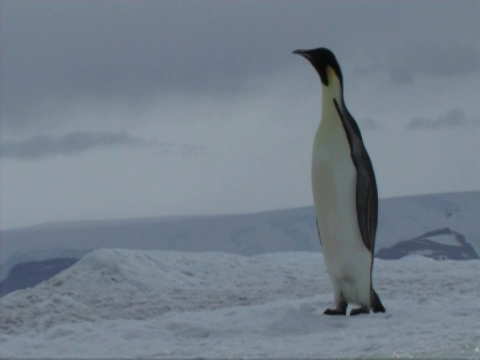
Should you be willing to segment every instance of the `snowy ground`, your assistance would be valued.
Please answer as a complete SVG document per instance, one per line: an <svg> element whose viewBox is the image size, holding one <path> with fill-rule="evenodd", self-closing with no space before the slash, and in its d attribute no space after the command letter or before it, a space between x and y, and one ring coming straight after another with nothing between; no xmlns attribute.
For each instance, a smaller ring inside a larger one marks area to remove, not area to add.
<svg viewBox="0 0 480 360"><path fill-rule="evenodd" d="M435 261L420 257L412 257L394 261L375 260L374 285L387 309L387 313L354 317L330 317L322 315L323 310L332 304L331 286L320 253L279 253L247 257L222 253L197 253L130 250L98 250L86 256L77 264L37 287L12 293L0 300L1 326L0 344L2 357L68 358L77 357L170 357L283 357L419 357L480 357L480 261Z"/></svg>

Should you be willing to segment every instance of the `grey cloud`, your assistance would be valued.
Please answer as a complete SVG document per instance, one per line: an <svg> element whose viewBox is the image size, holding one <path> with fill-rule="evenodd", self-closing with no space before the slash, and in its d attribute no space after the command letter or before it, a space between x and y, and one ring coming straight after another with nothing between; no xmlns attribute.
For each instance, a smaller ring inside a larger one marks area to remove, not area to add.
<svg viewBox="0 0 480 360"><path fill-rule="evenodd" d="M473 121L473 125L476 127L480 127L480 116L478 117L476 117Z"/></svg>
<svg viewBox="0 0 480 360"><path fill-rule="evenodd" d="M411 119L409 123L405 127L406 130L433 130L447 128L455 128L465 126L473 122L469 121L464 111L460 109L454 109L445 114L440 115L435 118L429 118L416 117Z"/></svg>
<svg viewBox="0 0 480 360"><path fill-rule="evenodd" d="M356 65L353 69L353 73L356 75L361 75L361 76L370 74L370 73L378 71L383 70L385 69L385 65L383 61L379 61L379 59L374 59L370 61L369 61L368 65Z"/></svg>
<svg viewBox="0 0 480 360"><path fill-rule="evenodd" d="M97 133L79 132L72 132L59 137L55 137L46 135L40 135L34 136L18 141L7 140L2 142L2 157L10 158L20 160L34 160L50 156L59 155L68 155L83 152L94 148L122 146L139 147L161 147L166 150L174 145L159 142L157 139L146 139L132 136L126 133L120 132L116 133L108 132Z"/></svg>
<svg viewBox="0 0 480 360"><path fill-rule="evenodd" d="M353 71L359 75L365 75L377 71L386 71L393 82L402 83L412 82L418 74L425 74L438 77L444 77L474 74L480 72L480 49L468 45L460 44L448 44L436 45L429 43L403 48L392 49L383 61L376 60L371 64L367 66L357 66Z"/></svg>
<svg viewBox="0 0 480 360"><path fill-rule="evenodd" d="M13 126L20 127L32 119L24 112L34 103L52 98L58 101L68 101L77 96L127 99L132 102L167 91L184 91L199 92L217 90L222 97L237 92L244 80L261 72L269 73L290 57L293 44L284 46L271 44L270 34L274 33L281 39L287 32L283 22L288 15L284 6L266 7L254 3L213 1L182 3L165 1L85 1L79 2L38 1L34 2L5 1L2 6L2 88L8 90L3 92L2 110ZM300 18L305 11L319 6L312 4L293 11ZM277 22L265 22L272 14L277 14Z"/></svg>
<svg viewBox="0 0 480 360"><path fill-rule="evenodd" d="M363 118L365 119L360 119L358 120L358 124L361 130L366 131L378 130L379 129L383 127L375 120L371 118Z"/></svg>
<svg viewBox="0 0 480 360"><path fill-rule="evenodd" d="M180 149L179 152L181 156L182 156L188 157L197 156L201 154L206 150L206 146L205 145L191 144L183 144Z"/></svg>
<svg viewBox="0 0 480 360"><path fill-rule="evenodd" d="M450 44L435 47L425 46L410 49L405 59L405 64L401 64L403 60L399 62L395 62L389 72L393 79L401 80L411 81L416 74L423 73L434 76L443 77L474 74L480 71L480 49L465 45L457 44Z"/></svg>
<svg viewBox="0 0 480 360"><path fill-rule="evenodd" d="M450 44L478 33L479 2L436 1L434 6L429 2L284 1L235 1L207 0L199 2L106 0L58 1L2 1L1 41L2 47L2 128L26 128L37 118L30 113L35 105L52 99L57 103L74 102L78 96L106 100L110 98L128 103L135 103L169 91L202 93L208 90L226 98L238 94L249 79L271 75L299 60L289 54L294 48L324 46L331 47L345 66L357 56L380 58L382 53L391 51L399 43L410 45L419 41ZM417 73L413 68L428 72L430 63L435 73L467 72L478 71L475 64L478 54L467 49L455 55L454 59L461 61L455 69L450 69L448 51L457 49L446 46L447 53L441 52L438 58L427 49L425 59L411 59L398 52L388 62L390 75L399 81L408 80ZM478 41L472 36L470 43Z"/></svg>

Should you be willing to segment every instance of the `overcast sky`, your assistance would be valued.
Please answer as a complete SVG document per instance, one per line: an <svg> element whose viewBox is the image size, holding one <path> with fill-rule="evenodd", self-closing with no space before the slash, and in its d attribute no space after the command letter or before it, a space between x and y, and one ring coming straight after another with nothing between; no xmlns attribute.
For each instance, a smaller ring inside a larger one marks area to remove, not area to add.
<svg viewBox="0 0 480 360"><path fill-rule="evenodd" d="M480 1L150 1L4 0L1 4L1 225L3 229L61 220L106 219L152 216L250 212L312 204L310 177L311 146L321 113L321 84L314 70L305 60L290 53L297 48L329 47L336 55L344 74L346 104L359 124L376 172L380 197L480 189Z"/></svg>

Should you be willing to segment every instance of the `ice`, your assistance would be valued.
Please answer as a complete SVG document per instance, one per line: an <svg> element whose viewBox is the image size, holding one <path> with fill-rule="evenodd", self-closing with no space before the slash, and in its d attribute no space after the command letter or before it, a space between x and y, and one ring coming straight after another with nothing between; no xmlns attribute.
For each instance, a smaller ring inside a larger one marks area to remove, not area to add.
<svg viewBox="0 0 480 360"><path fill-rule="evenodd" d="M439 235L428 237L427 238L432 241L439 244L451 246L459 246L463 245L457 240L455 234L448 234L446 235Z"/></svg>
<svg viewBox="0 0 480 360"><path fill-rule="evenodd" d="M2 357L68 358L79 357L140 358L157 357L283 357L428 357L480 357L480 323L477 316L480 312L480 261L449 261L437 262L418 255L394 261L376 260L373 277L375 287L387 309L387 313L352 317L329 317L322 314L325 308L332 305L332 291L321 253L308 252L276 253L248 257L218 252L194 253L184 252L106 249L91 252L70 268L34 288L13 292L0 300Z"/></svg>

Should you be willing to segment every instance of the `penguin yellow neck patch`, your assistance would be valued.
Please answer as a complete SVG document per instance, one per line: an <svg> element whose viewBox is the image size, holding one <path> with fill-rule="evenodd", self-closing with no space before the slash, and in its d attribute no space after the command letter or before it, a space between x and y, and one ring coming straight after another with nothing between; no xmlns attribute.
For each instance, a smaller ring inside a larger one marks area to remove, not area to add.
<svg viewBox="0 0 480 360"><path fill-rule="evenodd" d="M332 88L340 89L340 81L335 71L331 66L327 66L326 68L326 72L328 77L328 83L329 83L328 87L334 89Z"/></svg>
<svg viewBox="0 0 480 360"><path fill-rule="evenodd" d="M323 95L324 101L327 100L336 99L340 102L342 99L341 83L335 71L331 66L326 66L326 73L328 77L328 86L323 86Z"/></svg>

